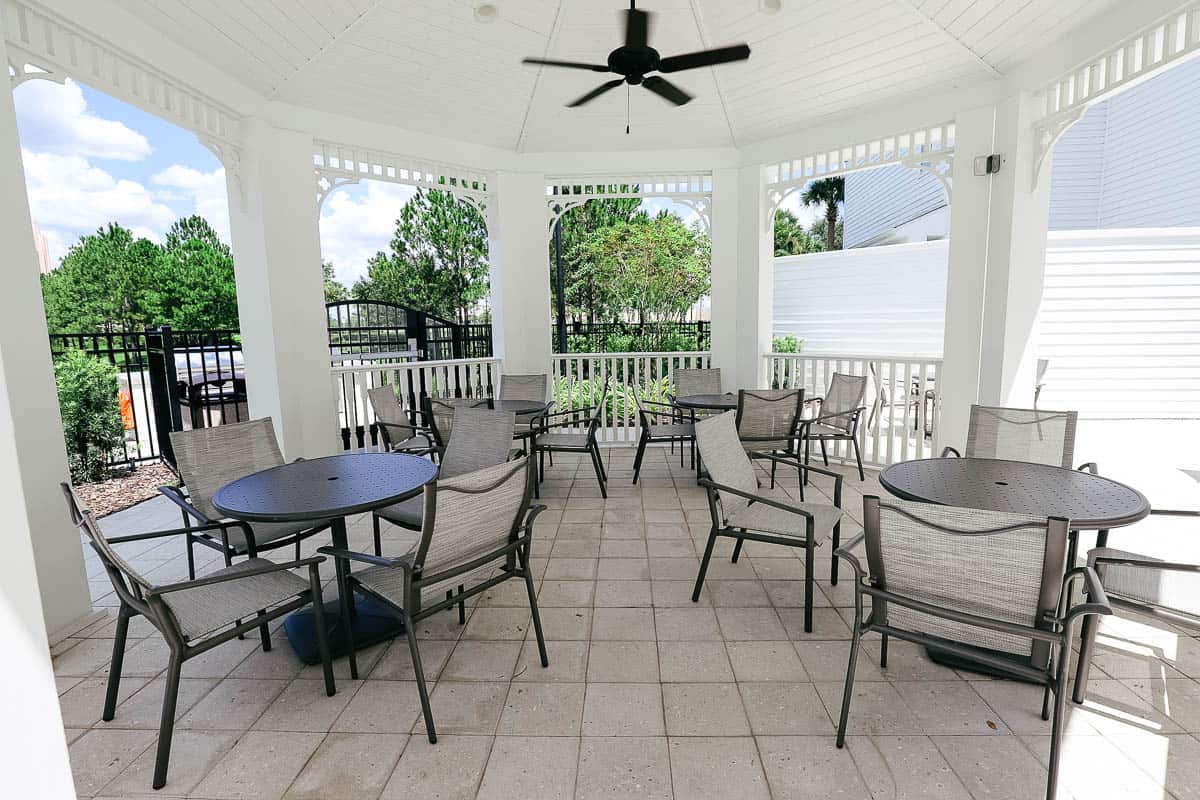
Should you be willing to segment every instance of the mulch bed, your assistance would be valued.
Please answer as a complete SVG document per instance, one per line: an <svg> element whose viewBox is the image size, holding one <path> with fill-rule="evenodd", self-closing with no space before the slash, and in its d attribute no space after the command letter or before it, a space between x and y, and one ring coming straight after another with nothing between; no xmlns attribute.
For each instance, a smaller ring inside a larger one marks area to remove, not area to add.
<svg viewBox="0 0 1200 800"><path fill-rule="evenodd" d="M101 482L83 484L75 487L77 494L90 507L98 518L129 507L159 494L158 487L164 485L176 485L178 480L174 473L163 464L153 463L141 465Z"/></svg>

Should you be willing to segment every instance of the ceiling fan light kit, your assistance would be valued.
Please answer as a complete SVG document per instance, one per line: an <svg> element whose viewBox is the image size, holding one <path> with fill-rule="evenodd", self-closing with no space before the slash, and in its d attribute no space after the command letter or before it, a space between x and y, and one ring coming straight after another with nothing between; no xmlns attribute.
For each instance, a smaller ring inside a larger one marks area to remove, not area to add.
<svg viewBox="0 0 1200 800"><path fill-rule="evenodd" d="M522 63L585 70L602 73L614 73L622 77L608 81L569 103L567 107L579 107L622 85L641 86L677 106L683 106L693 99L690 94L658 73L670 73L744 60L750 57L750 49L746 43L666 57L662 57L649 43L649 32L652 15L636 8L636 0L630 0L630 7L626 14L625 44L610 52L604 65L567 61L533 58L525 58Z"/></svg>

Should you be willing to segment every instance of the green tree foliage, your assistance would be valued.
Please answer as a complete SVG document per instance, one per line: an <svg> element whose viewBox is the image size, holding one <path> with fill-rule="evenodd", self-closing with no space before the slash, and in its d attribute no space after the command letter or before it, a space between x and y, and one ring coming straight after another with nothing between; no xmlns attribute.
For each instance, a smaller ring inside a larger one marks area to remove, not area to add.
<svg viewBox="0 0 1200 800"><path fill-rule="evenodd" d="M824 251L828 242L827 229L827 222L823 219L818 219L809 227L809 236L818 244L817 251ZM839 250L843 249L843 242L844 224L843 220L838 220L834 228L833 245L833 250Z"/></svg>
<svg viewBox="0 0 1200 800"><path fill-rule="evenodd" d="M665 211L654 218L641 214L593 232L582 249L595 274L595 282L601 305L610 310L634 310L641 322L651 315L684 315L690 307L709 292L711 251L709 240L696 226L689 227L677 216Z"/></svg>
<svg viewBox="0 0 1200 800"><path fill-rule="evenodd" d="M385 301L423 310L463 323L471 321L472 312L489 293L486 224L477 209L446 192L420 189L401 209L389 253L379 252L368 261L368 275L353 286L352 293L355 298Z"/></svg>
<svg viewBox="0 0 1200 800"><path fill-rule="evenodd" d="M774 228L774 253L775 257L805 254L822 251L823 247L823 238L816 238L804 229L796 215L789 210L779 209L775 211Z"/></svg>
<svg viewBox="0 0 1200 800"><path fill-rule="evenodd" d="M586 247L591 237L597 232L623 222L628 222L638 215L641 202L639 198L593 199L567 211L560 217L562 248L564 267L564 295L568 316L592 322L608 316L611 310L601 307L601 297L592 263L588 257ZM552 293L552 302L557 302L557 284L553 237L549 249Z"/></svg>
<svg viewBox="0 0 1200 800"><path fill-rule="evenodd" d="M845 197L844 177L838 176L811 181L801 195L801 202L807 206L823 207L825 215L823 230L826 251L841 249L841 245L837 240L836 235L840 205L844 203Z"/></svg>
<svg viewBox="0 0 1200 800"><path fill-rule="evenodd" d="M69 249L59 268L41 277L47 324L51 332L133 332L150 325L170 325L179 329L214 328L238 328L238 320L233 265L230 249L202 217L194 216L178 220L168 232L162 247L144 238L135 238L131 231L115 223L82 238Z"/></svg>
<svg viewBox="0 0 1200 800"><path fill-rule="evenodd" d="M71 350L55 360L55 373L64 435L72 480L78 482L102 480L108 456L121 444L124 429L120 415L118 396L119 382L116 368L104 360L93 358L81 350Z"/></svg>
<svg viewBox="0 0 1200 800"><path fill-rule="evenodd" d="M333 264L327 261L322 263L322 273L323 277L325 302L330 303L337 302L349 299L350 293L346 286L337 280L335 273Z"/></svg>

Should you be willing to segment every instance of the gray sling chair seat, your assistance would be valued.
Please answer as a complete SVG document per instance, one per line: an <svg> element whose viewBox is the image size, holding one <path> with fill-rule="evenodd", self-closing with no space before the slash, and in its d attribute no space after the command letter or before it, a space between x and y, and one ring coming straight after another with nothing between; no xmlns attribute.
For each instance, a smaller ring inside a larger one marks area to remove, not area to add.
<svg viewBox="0 0 1200 800"><path fill-rule="evenodd" d="M1177 626L1200 630L1200 564L1172 562L1107 547L1099 547L1088 552L1087 565L1095 570L1106 595L1113 606L1156 617ZM1131 533L1163 534L1168 530L1144 531L1151 521L1161 528L1179 527L1178 533L1193 536L1200 531L1200 511L1153 509L1149 521L1133 526ZM1080 659L1076 676L1073 698L1077 704L1085 701L1091 660L1098 630L1098 620L1090 617L1084 620L1081 634Z"/></svg>
<svg viewBox="0 0 1200 800"><path fill-rule="evenodd" d="M698 481L706 488L712 524L692 595L693 602L698 602L717 537L729 537L736 540L732 561L737 562L744 539L805 549L805 592L804 630L811 633L814 585L815 547L831 536L835 548L840 542L842 476L834 472L803 464L797 456L788 457L767 453L755 453L759 457L799 469L800 473L815 472L834 478L834 505L797 501L780 489L763 489L759 486L755 468L738 438L733 411L696 422L697 447L708 476ZM831 582L837 584L837 561L833 559Z"/></svg>
<svg viewBox="0 0 1200 800"><path fill-rule="evenodd" d="M648 444L660 442L678 442L680 446L680 465L683 467L684 445L690 443L691 447L691 465L695 467L695 436L694 421L691 416L681 416L677 408L669 404L643 399L640 392L635 386L633 394L637 409L640 426L640 430L637 453L635 457L633 483L637 483L644 458L645 449Z"/></svg>
<svg viewBox="0 0 1200 800"><path fill-rule="evenodd" d="M943 448L942 457L984 458L1031 462L1070 469L1074 458L1078 414L1074 411L1058 411L987 406L972 404L970 411L968 437L963 453L950 446ZM1077 558L1077 535L1073 530L1070 535L1067 565L1075 566ZM1078 465L1078 470L1098 474L1098 467L1093 461ZM1109 530L1100 530L1097 537L1097 547L1106 546Z"/></svg>
<svg viewBox="0 0 1200 800"><path fill-rule="evenodd" d="M806 465L810 460L811 441L816 440L819 445L824 465L828 467L827 441L849 441L853 448L860 480L865 480L858 437L858 432L861 416L867 409L863 404L867 383L867 377L834 372L831 378L829 388L824 397L811 398L808 402L817 407L815 416L801 422L800 437L804 442L804 458Z"/></svg>
<svg viewBox="0 0 1200 800"><path fill-rule="evenodd" d="M1086 567L1064 570L1068 520L892 500L864 497L864 532L834 553L849 563L855 574L855 615L836 743L839 748L844 746L861 636L875 631L883 636L880 665L886 669L888 637L895 637L977 662L1006 675L1044 686L1042 720L1051 719L1051 695L1054 701L1046 798L1055 798L1074 624L1079 617L1113 613L1094 571ZM1072 605L1070 599L1076 584L1084 583L1089 602ZM868 567L864 568L855 550L864 544ZM864 597L870 600L869 613L864 617Z"/></svg>
<svg viewBox="0 0 1200 800"><path fill-rule="evenodd" d="M804 389L752 390L743 389L738 391L738 403L736 421L738 436L747 452L751 453L766 452L792 454L796 453L796 439L804 408ZM771 487L775 484L777 462L771 461Z"/></svg>
<svg viewBox="0 0 1200 800"><path fill-rule="evenodd" d="M159 585L151 583L119 554L113 545L184 535L194 535L196 527L158 531L108 538L102 533L90 509L82 504L69 485L62 483L62 488L72 519L97 554L120 601L102 720L114 720L130 618L141 614L163 637L170 649L152 787L159 790L166 781L182 666L185 662L258 627L262 633L264 649L270 649L267 628L269 622L312 603L327 695L336 694L330 651L325 636L319 564L326 559L320 556L278 564L256 557L188 581ZM307 568L304 578L290 570ZM216 531L216 523L200 527Z"/></svg>
<svg viewBox="0 0 1200 800"><path fill-rule="evenodd" d="M590 407L543 413L536 418L532 426L534 431L532 454L538 461L538 472L535 490L541 496L537 485L544 478L545 456L554 452L585 454L590 456L602 497L607 498L607 475L599 448L597 436L606 408L609 386L607 382L603 386L598 404Z"/></svg>
<svg viewBox="0 0 1200 800"><path fill-rule="evenodd" d="M175 457L175 468L181 479L186 494L173 487L163 486L159 491L180 507L185 527L193 529L185 535L189 578L195 578L194 544L198 543L220 551L228 567L234 557L244 555L255 559L261 552L291 545L295 547L295 558L300 559L300 541L330 527L329 522L247 523L235 522L223 516L212 504L213 497L222 486L241 477L284 464L271 418L170 433L170 439Z"/></svg>
<svg viewBox="0 0 1200 800"><path fill-rule="evenodd" d="M376 418L375 424L381 436L384 449L391 452L405 452L415 454L426 454L433 446L431 434L413 424L398 399L393 385L384 385L367 390L368 398Z"/></svg>
<svg viewBox="0 0 1200 800"><path fill-rule="evenodd" d="M390 558L326 547L319 551L334 557L344 616L351 613L350 599L354 591L375 598L395 610L403 618L429 742L436 743L436 733L418 647L415 623L509 579L524 579L542 666L549 666L529 561L533 522L544 506L530 506L535 476L532 456L526 457L461 475L436 479L425 485L423 492L424 509L421 533L404 554ZM344 625L351 677L358 678L352 626ZM350 572L351 562L367 563L366 569ZM457 596L442 593L449 593L456 584L460 588Z"/></svg>

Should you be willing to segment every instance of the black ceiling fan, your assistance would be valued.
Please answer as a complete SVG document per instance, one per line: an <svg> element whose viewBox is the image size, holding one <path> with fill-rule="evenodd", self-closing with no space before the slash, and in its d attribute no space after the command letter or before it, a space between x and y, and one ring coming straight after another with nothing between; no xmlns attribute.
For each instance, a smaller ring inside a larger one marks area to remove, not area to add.
<svg viewBox="0 0 1200 800"><path fill-rule="evenodd" d="M630 8L626 13L626 31L625 44L612 51L607 58L607 65L533 58L524 58L522 63L587 70L604 73L615 73L623 77L606 82L566 106L578 107L625 83L632 86L641 85L677 106L683 106L693 97L673 83L652 72L669 73L748 59L751 51L747 44L741 44L662 58L648 43L650 13L636 9L635 0L630 0Z"/></svg>

